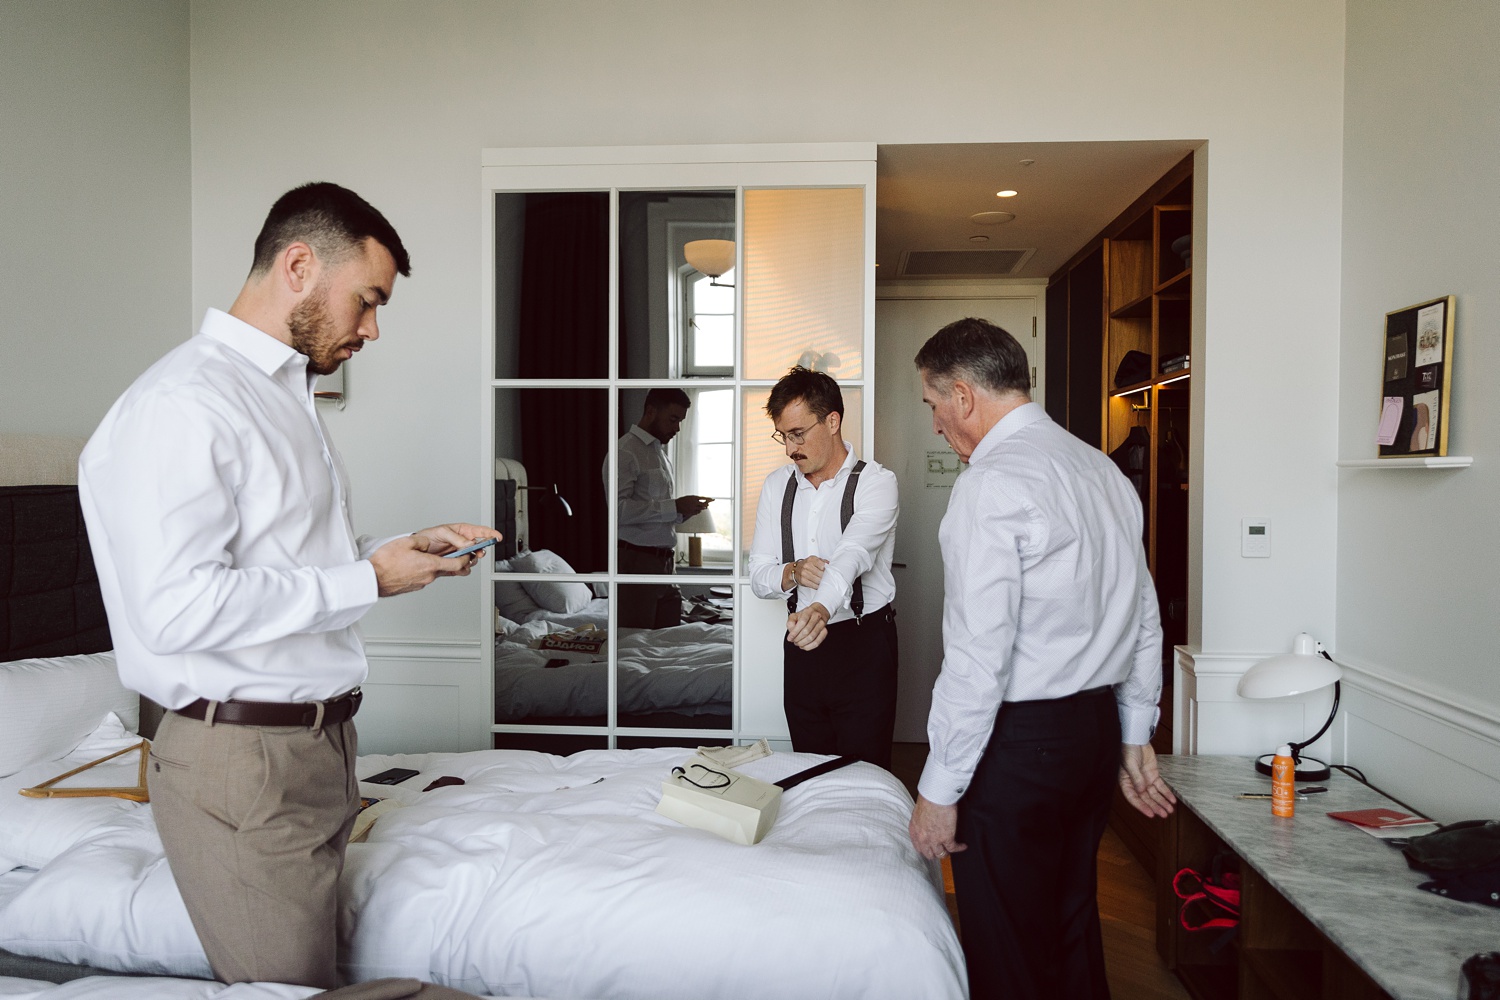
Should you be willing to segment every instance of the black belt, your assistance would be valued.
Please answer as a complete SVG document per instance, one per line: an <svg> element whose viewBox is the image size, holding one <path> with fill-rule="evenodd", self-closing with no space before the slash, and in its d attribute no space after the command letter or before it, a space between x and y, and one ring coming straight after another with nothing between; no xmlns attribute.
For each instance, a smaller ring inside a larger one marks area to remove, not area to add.
<svg viewBox="0 0 1500 1000"><path fill-rule="evenodd" d="M617 541L619 546L631 550L659 556L675 555L675 548L669 547L653 547L640 545L620 539Z"/></svg>
<svg viewBox="0 0 1500 1000"><path fill-rule="evenodd" d="M180 715L200 721L211 719L213 723L260 726L317 728L339 724L352 718L357 712L362 700L361 690L357 688L347 694L325 701L301 703L282 703L234 700L214 702L201 698L174 711Z"/></svg>

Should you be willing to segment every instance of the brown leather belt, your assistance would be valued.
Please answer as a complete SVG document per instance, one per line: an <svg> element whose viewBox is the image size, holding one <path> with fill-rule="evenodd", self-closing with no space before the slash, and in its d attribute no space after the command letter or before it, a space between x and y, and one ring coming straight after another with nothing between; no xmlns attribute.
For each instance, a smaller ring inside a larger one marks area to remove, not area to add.
<svg viewBox="0 0 1500 1000"><path fill-rule="evenodd" d="M362 700L361 690L357 688L343 696L323 702L281 703L236 700L213 702L201 698L174 711L180 715L197 720L240 725L318 728L342 723L355 716Z"/></svg>

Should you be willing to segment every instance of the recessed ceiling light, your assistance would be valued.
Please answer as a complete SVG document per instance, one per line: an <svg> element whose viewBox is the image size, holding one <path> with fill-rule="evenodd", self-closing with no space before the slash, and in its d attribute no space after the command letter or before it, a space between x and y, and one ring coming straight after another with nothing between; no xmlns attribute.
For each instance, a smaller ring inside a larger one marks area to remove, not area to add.
<svg viewBox="0 0 1500 1000"><path fill-rule="evenodd" d="M1010 222L1015 219L1015 215L1009 212L993 211L974 213L969 220L976 225L996 225Z"/></svg>
<svg viewBox="0 0 1500 1000"><path fill-rule="evenodd" d="M971 235L968 239L972 242L980 243L989 241L991 237L981 234L976 235Z"/></svg>
<svg viewBox="0 0 1500 1000"><path fill-rule="evenodd" d="M1028 167L1034 164L1036 160L1028 158L1029 159L1023 159L1019 161L1020 165L1024 167Z"/></svg>
<svg viewBox="0 0 1500 1000"><path fill-rule="evenodd" d="M1014 190L1006 189L997 192L997 197L1008 198L1016 196L1018 192Z"/></svg>

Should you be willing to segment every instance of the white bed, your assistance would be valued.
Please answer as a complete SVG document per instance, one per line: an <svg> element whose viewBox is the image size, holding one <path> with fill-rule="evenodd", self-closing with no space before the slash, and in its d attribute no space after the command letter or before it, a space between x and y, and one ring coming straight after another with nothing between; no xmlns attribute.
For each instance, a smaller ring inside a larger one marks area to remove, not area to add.
<svg viewBox="0 0 1500 1000"><path fill-rule="evenodd" d="M777 998L941 1000L966 996L963 957L943 902L937 867L917 856L905 833L911 800L896 778L868 764L855 764L787 791L776 826L760 844L745 848L656 815L661 782L688 750L587 751L566 758L514 750L360 758L360 776L403 765L421 772L398 787L363 785L364 793L409 801L378 820L365 843L351 844L341 890L340 932L344 974L350 980L414 977L478 994L631 1000ZM120 687L109 654L62 655L22 662L0 651L0 788L0 950L75 967L68 979L92 969L207 978L210 972L166 863L148 805L117 799L31 799L16 791L131 743L134 697ZM742 769L773 781L823 758L777 753ZM239 988L184 996L271 997ZM141 980L126 979L116 992L75 995L129 997ZM131 765L120 766L92 783L122 783ZM465 784L420 791L441 775L462 778ZM62 520L77 522L76 497ZM70 595L90 582L66 580Z"/></svg>
<svg viewBox="0 0 1500 1000"><path fill-rule="evenodd" d="M860 763L788 791L777 824L761 844L745 848L655 815L661 780L685 750L588 751L565 758L524 751L362 757L361 775L400 765L422 772L395 789L365 784L365 793L394 795L411 803L378 819L366 843L350 845L343 885L340 930L349 980L412 976L480 994L630 998L956 998L965 995L962 959L934 867L918 858L905 837L910 798L891 775ZM122 971L205 978L210 973L161 852L148 805L116 806L84 833L64 813L76 800L57 800L55 814L32 809L32 823L58 823L60 851L0 905L0 947L19 954ZM776 754L745 766L745 771L775 780L823 758ZM419 791L444 774L464 779L466 784Z"/></svg>
<svg viewBox="0 0 1500 1000"><path fill-rule="evenodd" d="M228 986L218 982L156 977L88 977L59 984L38 980L0 976L0 996L9 1000L300 1000L323 992L315 988L277 984L245 983Z"/></svg>
<svg viewBox="0 0 1500 1000"><path fill-rule="evenodd" d="M624 716L671 713L691 719L701 716L723 719L729 717L732 693L732 627L724 624L690 623L663 629L617 629L618 711ZM529 648L533 634L523 631L495 637L496 722L512 723L544 718L604 717L607 708L608 664L603 654L578 654Z"/></svg>

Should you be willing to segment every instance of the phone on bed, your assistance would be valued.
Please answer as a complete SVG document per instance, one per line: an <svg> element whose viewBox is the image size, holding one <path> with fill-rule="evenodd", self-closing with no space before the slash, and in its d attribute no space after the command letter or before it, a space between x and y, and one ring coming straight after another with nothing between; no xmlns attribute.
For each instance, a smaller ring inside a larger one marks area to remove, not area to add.
<svg viewBox="0 0 1500 1000"><path fill-rule="evenodd" d="M476 552L492 546L496 544L496 539L491 538L476 543L443 556L443 558L455 558Z"/></svg>
<svg viewBox="0 0 1500 1000"><path fill-rule="evenodd" d="M362 780L369 783L388 785L395 785L418 774L419 770L404 768L392 768Z"/></svg>

